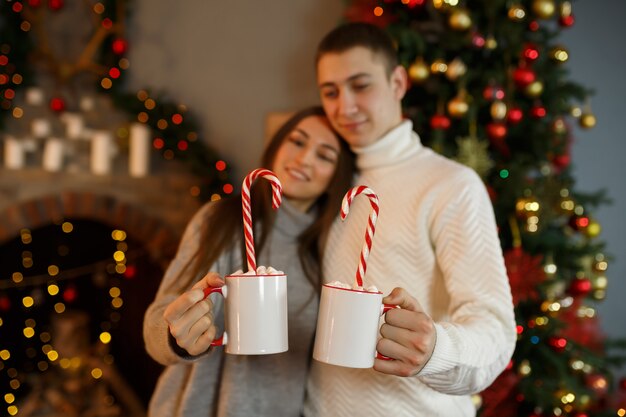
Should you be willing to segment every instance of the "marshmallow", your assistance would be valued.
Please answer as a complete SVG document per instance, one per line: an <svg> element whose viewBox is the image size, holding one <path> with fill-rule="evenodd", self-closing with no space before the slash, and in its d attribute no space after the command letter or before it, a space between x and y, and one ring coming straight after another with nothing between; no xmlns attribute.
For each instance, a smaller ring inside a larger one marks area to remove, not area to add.
<svg viewBox="0 0 626 417"><path fill-rule="evenodd" d="M248 271L244 273L243 270L240 269L230 275L244 275L248 276L259 275L285 275L283 271L281 271L277 270L270 266L268 267L263 266L259 266L256 271Z"/></svg>
<svg viewBox="0 0 626 417"><path fill-rule="evenodd" d="M348 284L338 281L333 281L326 284L326 285L337 288L351 289L351 286Z"/></svg>

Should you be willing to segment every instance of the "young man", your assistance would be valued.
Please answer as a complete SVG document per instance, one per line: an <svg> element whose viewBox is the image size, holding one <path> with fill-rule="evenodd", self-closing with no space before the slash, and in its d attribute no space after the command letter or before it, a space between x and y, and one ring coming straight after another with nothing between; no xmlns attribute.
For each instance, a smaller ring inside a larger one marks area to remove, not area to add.
<svg viewBox="0 0 626 417"><path fill-rule="evenodd" d="M407 73L398 63L393 43L383 30L369 24L351 23L334 29L319 43L317 59L317 79L323 106L333 126L345 139L357 155L358 177L355 184L371 187L380 197L380 212L364 282L368 285L376 285L386 296L383 302L402 306L387 313L376 351L394 360L376 360L373 370L344 368L313 361L304 416L452 416L457 417L474 416L476 411L469 395L488 387L510 361L516 338L513 305L492 207L483 183L473 170L445 158L422 146L409 120L403 120L401 102L407 88ZM369 210L366 199L361 205L356 201L346 222L336 222L330 233L324 264L324 280L353 280Z"/></svg>

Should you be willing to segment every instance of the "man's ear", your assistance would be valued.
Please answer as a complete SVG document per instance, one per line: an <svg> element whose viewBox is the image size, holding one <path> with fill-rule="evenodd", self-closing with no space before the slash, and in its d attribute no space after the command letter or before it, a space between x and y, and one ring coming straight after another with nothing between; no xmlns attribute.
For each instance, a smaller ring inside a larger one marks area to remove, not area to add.
<svg viewBox="0 0 626 417"><path fill-rule="evenodd" d="M408 86L408 76L406 70L402 65L398 65L393 71L391 75L390 81L396 97L399 101L403 98L407 90Z"/></svg>

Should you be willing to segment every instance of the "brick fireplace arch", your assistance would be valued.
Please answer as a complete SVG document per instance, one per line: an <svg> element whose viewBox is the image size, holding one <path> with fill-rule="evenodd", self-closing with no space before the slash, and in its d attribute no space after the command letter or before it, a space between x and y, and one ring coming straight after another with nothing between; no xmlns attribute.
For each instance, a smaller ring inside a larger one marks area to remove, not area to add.
<svg viewBox="0 0 626 417"><path fill-rule="evenodd" d="M33 229L57 222L65 218L94 220L113 227L125 230L129 236L143 244L153 260L164 266L174 255L181 235L187 222L199 206L199 202L189 192L190 188L198 183L197 179L187 174L178 172L168 172L143 178L132 178L125 175L97 176L89 174L51 173L40 170L22 170L18 171L0 170L0 244L18 236L21 229Z"/></svg>

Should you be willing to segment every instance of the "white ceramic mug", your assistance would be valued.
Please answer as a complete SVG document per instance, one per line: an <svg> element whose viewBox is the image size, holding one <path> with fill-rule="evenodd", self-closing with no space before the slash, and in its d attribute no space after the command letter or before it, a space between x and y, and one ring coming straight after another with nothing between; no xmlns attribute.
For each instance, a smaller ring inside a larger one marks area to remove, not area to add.
<svg viewBox="0 0 626 417"><path fill-rule="evenodd" d="M376 353L376 347L379 331L379 321L381 316L391 309L398 306L382 304L383 292L371 292L335 287L325 284L322 288L313 355L313 359L330 364L354 368L369 368L373 366L375 357L382 359L389 359Z"/></svg>
<svg viewBox="0 0 626 417"><path fill-rule="evenodd" d="M285 274L271 275L229 275L225 277L225 285L221 287L210 287L205 290L205 296L214 293L222 294L224 298L225 312L225 330L223 335L213 341L212 346L225 346L225 353L254 355L280 353L288 350L288 333L287 278Z"/></svg>

